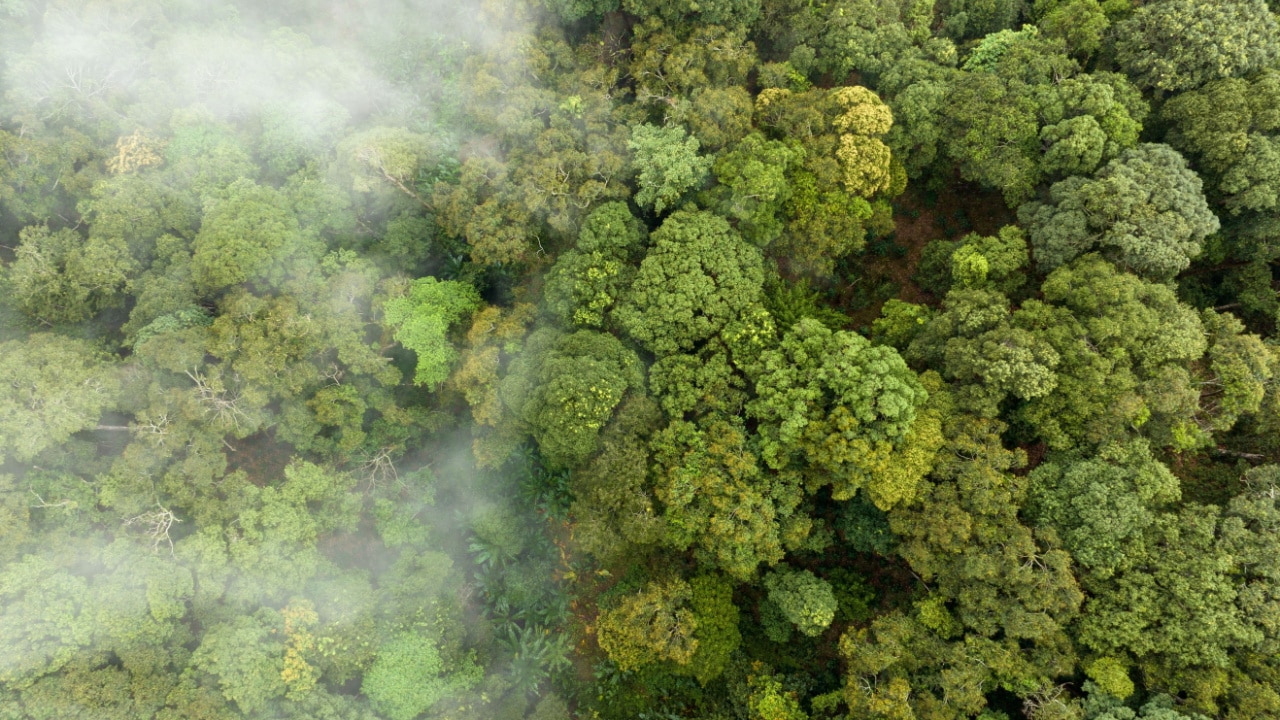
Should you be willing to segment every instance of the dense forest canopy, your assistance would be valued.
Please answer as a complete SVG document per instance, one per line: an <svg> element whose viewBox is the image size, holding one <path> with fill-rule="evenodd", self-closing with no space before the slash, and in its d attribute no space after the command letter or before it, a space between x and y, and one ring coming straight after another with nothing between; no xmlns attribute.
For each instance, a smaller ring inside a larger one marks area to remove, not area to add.
<svg viewBox="0 0 1280 720"><path fill-rule="evenodd" d="M1280 712L1280 26L1270 0L0 0L0 720L673 720L1270 720Z"/></svg>

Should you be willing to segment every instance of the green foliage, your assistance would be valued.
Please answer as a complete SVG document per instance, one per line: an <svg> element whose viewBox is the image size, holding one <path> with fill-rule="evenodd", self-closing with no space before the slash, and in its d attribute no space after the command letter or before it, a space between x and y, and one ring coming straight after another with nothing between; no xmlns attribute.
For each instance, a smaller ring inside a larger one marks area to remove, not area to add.
<svg viewBox="0 0 1280 720"><path fill-rule="evenodd" d="M1160 445L1175 444L1174 430L1196 414L1199 398L1184 365L1201 358L1207 345L1202 324L1194 311L1180 303L1167 286L1148 282L1122 272L1098 256L1089 255L1051 273L1041 288L1046 302L1028 300L1012 317L1015 328L1029 332L1036 341L1047 343L1057 355L1056 384L1049 393L1032 399L1020 414L1052 448L1067 449L1079 443L1103 444L1139 427Z"/></svg>
<svg viewBox="0 0 1280 720"><path fill-rule="evenodd" d="M641 125L634 128L628 147L634 154L633 163L638 172L637 182L639 189L634 198L639 205L652 208L659 215L666 209L676 206L683 195L701 184L711 168L712 159L698 156L699 143L696 137L687 137L684 127L659 127L648 125Z"/></svg>
<svg viewBox="0 0 1280 720"><path fill-rule="evenodd" d="M662 535L663 528L651 490L647 486L650 457L646 442L638 434L647 432L661 420L661 412L652 400L642 397L634 397L623 402L615 419L600 436L601 451L585 467L572 473L570 480L574 501L570 509L576 521L576 537L583 549L603 562L611 564L636 548L656 544Z"/></svg>
<svg viewBox="0 0 1280 720"><path fill-rule="evenodd" d="M807 278L792 282L779 278L767 284L762 303L778 325L785 328L791 327L803 319L813 318L832 330L838 330L847 324L848 320L845 314L826 305L821 294L811 287Z"/></svg>
<svg viewBox="0 0 1280 720"><path fill-rule="evenodd" d="M939 110L942 118L941 140L948 156L957 164L963 178L1001 189L1007 202L1014 205L1031 197L1038 179L1036 156L1040 143L1036 101L1018 88L1012 88L1000 78L987 72L960 75L946 96L945 106Z"/></svg>
<svg viewBox="0 0 1280 720"><path fill-rule="evenodd" d="M396 633L379 647L376 659L364 676L361 689L376 710L392 720L411 720L449 696L463 692L475 686L482 677L482 669L470 658L448 663L435 642L413 631Z"/></svg>
<svg viewBox="0 0 1280 720"><path fill-rule="evenodd" d="M1232 647L1253 647L1262 637L1238 605L1240 588L1231 578L1236 561L1218 539L1220 514L1217 508L1187 505L1177 514L1160 515L1144 540L1148 550L1130 549L1140 561L1095 590L1095 596L1080 619L1080 642L1102 654L1129 653L1138 658L1158 657L1163 665L1175 667L1226 667Z"/></svg>
<svg viewBox="0 0 1280 720"><path fill-rule="evenodd" d="M1213 80L1247 75L1272 63L1280 53L1280 38L1277 34L1277 21L1264 0L1167 0L1141 6L1126 20L1117 26L1117 61L1141 87L1169 91L1193 89Z"/></svg>
<svg viewBox="0 0 1280 720"><path fill-rule="evenodd" d="M1047 38L1061 38L1076 56L1087 57L1101 49L1107 31L1111 25L1111 20L1099 0L1036 0L1034 13L1038 18L1037 25Z"/></svg>
<svg viewBox="0 0 1280 720"><path fill-rule="evenodd" d="M907 357L935 366L946 377L961 384L957 391L957 399L965 409L989 417L997 415L1001 404L1009 395L1024 400L1045 396L1053 391L1058 381L1054 371L1060 361L1060 355L1051 344L1027 330L1014 325L1007 298L993 291L976 289L955 289L946 296L942 312L933 316L918 333L907 349Z"/></svg>
<svg viewBox="0 0 1280 720"><path fill-rule="evenodd" d="M0 464L0 717L307 720L593 718L1033 720L1263 720L1280 716L1280 462L1274 262L1280 254L1276 0L499 0L435 7L437 35L403 2L366 13L305 3L0 2L5 124L0 142ZM995 197L1023 210L1015 228ZM870 279L884 308L863 307Z"/></svg>
<svg viewBox="0 0 1280 720"><path fill-rule="evenodd" d="M1016 32L1007 28L985 35L969 54L962 66L963 70L970 72L988 72L992 71L1011 46L1015 45L1025 38L1035 38L1040 34L1037 26L1030 25Z"/></svg>
<svg viewBox="0 0 1280 720"><path fill-rule="evenodd" d="M896 539L891 530L885 513L868 500L863 494L859 494L841 505L839 514L834 523L835 528L841 535L845 543L855 551L888 556L896 545Z"/></svg>
<svg viewBox="0 0 1280 720"><path fill-rule="evenodd" d="M1088 720L1206 720L1205 716L1194 712L1183 713L1179 708L1177 700L1169 695L1157 694L1151 697L1137 711L1123 704L1123 697L1114 696L1098 685L1086 681L1084 688L1087 694L1084 706L1084 717Z"/></svg>
<svg viewBox="0 0 1280 720"><path fill-rule="evenodd" d="M1201 396L1201 408L1215 431L1225 431L1233 427L1241 416L1259 412L1267 392L1266 388L1274 376L1277 360L1274 350L1266 346L1258 336L1245 334L1243 325L1231 314L1205 310L1202 319L1209 342L1208 356L1209 362L1207 381L1212 389L1207 389Z"/></svg>
<svg viewBox="0 0 1280 720"><path fill-rule="evenodd" d="M837 605L835 596L829 583L815 576L809 570L793 570L784 566L766 575L763 580L770 601L777 605L784 615L802 633L809 636L818 636L829 626L834 618Z"/></svg>
<svg viewBox="0 0 1280 720"><path fill-rule="evenodd" d="M616 312L619 323L630 336L655 354L666 355L682 350L688 351L720 332L726 325L740 318L759 298L764 279L760 252L747 245L723 219L711 213L681 210L672 214L652 236L652 245L623 304Z"/></svg>
<svg viewBox="0 0 1280 720"><path fill-rule="evenodd" d="M637 356L612 335L583 330L566 336L537 361L538 365L529 377L531 393L516 411L528 423L545 458L552 466L571 466L579 464L596 450L598 435L628 391L643 392L644 382L643 371Z"/></svg>
<svg viewBox="0 0 1280 720"><path fill-rule="evenodd" d="M802 497L794 477L767 474L748 445L749 438L739 421L714 417L702 425L677 420L654 436L652 444L656 474L655 493L665 506L666 543L683 550L695 545L699 555L739 581L750 581L761 562L772 565L783 557L782 545L788 522L801 520L792 516Z"/></svg>
<svg viewBox="0 0 1280 720"><path fill-rule="evenodd" d="M602 204L587 217L580 232L576 248L562 254L547 275L545 294L548 308L566 326L602 327L609 313L634 277L634 260L645 239L644 228L622 202Z"/></svg>
<svg viewBox="0 0 1280 720"><path fill-rule="evenodd" d="M641 18L658 17L670 24L689 24L694 27L700 24L732 26L736 25L749 26L755 23L760 14L761 0L622 0L624 10Z"/></svg>
<svg viewBox="0 0 1280 720"><path fill-rule="evenodd" d="M1103 693L1122 700L1132 695L1135 689L1134 684L1130 678L1128 670L1124 664L1114 657L1104 656L1093 661L1086 667L1086 671L1091 680Z"/></svg>
<svg viewBox="0 0 1280 720"><path fill-rule="evenodd" d="M757 398L748 404L748 413L761 422L762 458L774 469L784 469L795 458L802 458L813 467L812 485L832 484L835 499L847 499L865 485L876 503L886 507L912 494L912 485L927 469L928 457L913 457L911 435L918 412L928 395L895 349L873 345L855 333L831 331L815 320L803 319L787 332L777 350L765 350L756 389Z"/></svg>
<svg viewBox="0 0 1280 720"><path fill-rule="evenodd" d="M31 319L44 324L70 323L87 319L104 308L116 306L130 276L137 268L124 241L114 237L94 237L87 241L71 229L50 230L47 226L30 226L19 232L20 242L15 252L16 258L4 275L19 309Z"/></svg>
<svg viewBox="0 0 1280 720"><path fill-rule="evenodd" d="M0 343L0 374L8 380L0 386L0 457L9 456L25 462L47 449L65 443L74 433L93 428L104 411L114 406L120 391L120 384L104 354L91 343L51 333L36 333L22 339Z"/></svg>
<svg viewBox="0 0 1280 720"><path fill-rule="evenodd" d="M768 673L750 675L748 682L749 693L748 700L751 720L808 720L808 716L802 710L795 694L786 690L776 677ZM758 672L763 668L757 667L753 668Z"/></svg>
<svg viewBox="0 0 1280 720"><path fill-rule="evenodd" d="M418 356L414 382L434 389L447 379L458 353L448 339L449 328L480 307L480 297L472 285L458 281L440 281L433 277L424 277L413 282L404 295L387 300L383 306L384 319L387 325L395 329L395 339Z"/></svg>
<svg viewBox="0 0 1280 720"><path fill-rule="evenodd" d="M617 9L619 4L618 0L544 0L547 7L560 16L567 24L586 17L602 15Z"/></svg>
<svg viewBox="0 0 1280 720"><path fill-rule="evenodd" d="M241 179L228 186L225 192L207 199L200 231L195 238L192 248L192 279L198 291L210 295L249 281L278 285L283 282L290 261L306 249L296 218L288 212L279 192L268 186L261 186L248 179Z"/></svg>
<svg viewBox="0 0 1280 720"><path fill-rule="evenodd" d="M881 316L874 321L872 327L872 338L874 342L890 346L902 351L906 350L918 333L922 331L933 315L927 306L908 303L894 298L887 301L882 307Z"/></svg>
<svg viewBox="0 0 1280 720"><path fill-rule="evenodd" d="M779 217L792 194L790 179L803 162L806 153L798 144L769 140L759 133L752 133L716 158L714 169L718 185L710 191L711 206L734 223L745 239L760 247L766 247L780 236L783 230L783 219Z"/></svg>
<svg viewBox="0 0 1280 720"><path fill-rule="evenodd" d="M285 686L281 678L284 655L282 638L274 637L279 620L275 613L263 610L256 616L241 616L229 623L212 628L206 632L200 646L192 656L191 665L215 677L223 695L238 706L243 713L253 713L263 708L268 701L284 694Z"/></svg>
<svg viewBox="0 0 1280 720"><path fill-rule="evenodd" d="M1223 203L1231 213L1274 210L1280 200L1280 147L1280 119L1273 110L1280 101L1280 71L1265 70L1252 80L1234 78L1213 81L1198 89L1180 94L1169 101L1162 109L1162 116L1173 124L1167 136L1169 143L1195 160L1197 169L1205 175L1211 196Z"/></svg>
<svg viewBox="0 0 1280 720"><path fill-rule="evenodd" d="M1097 172L1092 180L1075 177L1053 184L1048 203L1032 202L1019 208L1019 217L1027 227L1038 266L1052 269L1091 249L1099 249L1119 264L1150 278L1165 279L1186 268L1200 251L1203 239L1218 230L1219 223L1204 199L1201 180L1187 168L1185 160L1168 146L1148 144L1129 151Z"/></svg>
<svg viewBox="0 0 1280 720"><path fill-rule="evenodd" d="M655 662L670 661L680 665L688 665L698 649L699 642L695 634L699 626L695 613L687 607L693 592L688 582L678 578L650 581L638 592L625 594L614 607L601 612L597 632L597 640L613 662L622 670L635 669Z"/></svg>
<svg viewBox="0 0 1280 720"><path fill-rule="evenodd" d="M1166 467L1152 456L1146 442L1136 441L1128 446L1108 445L1094 458L1067 457L1056 458L1037 467L1029 476L1030 488L1027 510L1038 522L1056 529L1064 545L1079 564L1098 577L1108 577L1144 556L1142 535L1155 521L1157 511L1180 499L1178 481Z"/></svg>
<svg viewBox="0 0 1280 720"><path fill-rule="evenodd" d="M722 675L729 666L733 655L741 643L739 628L739 610L733 602L733 587L725 580L713 575L701 575L689 581L692 592L690 603L697 625L694 636L698 643L697 648L685 669L692 674L704 686Z"/></svg>

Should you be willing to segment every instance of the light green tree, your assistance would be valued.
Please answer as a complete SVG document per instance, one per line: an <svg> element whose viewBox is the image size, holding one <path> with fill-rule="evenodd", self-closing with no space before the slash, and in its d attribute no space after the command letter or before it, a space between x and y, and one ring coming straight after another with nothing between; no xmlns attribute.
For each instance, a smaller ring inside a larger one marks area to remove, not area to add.
<svg viewBox="0 0 1280 720"><path fill-rule="evenodd" d="M261 186L248 179L240 179L228 186L225 191L206 201L200 229L193 242L191 271L194 284L202 294L211 295L251 280L279 286L292 268L290 261L314 251L303 238L296 217L292 214L278 191L268 186Z"/></svg>
<svg viewBox="0 0 1280 720"><path fill-rule="evenodd" d="M1280 103L1280 71L1266 69L1254 79L1233 78L1218 80L1172 98L1162 109L1162 116L1173 124L1166 138L1169 143L1196 161L1197 169L1205 175L1211 195L1224 204L1234 216L1246 211L1270 211L1280 204L1280 121L1273 109Z"/></svg>
<svg viewBox="0 0 1280 720"><path fill-rule="evenodd" d="M641 125L634 127L628 146L633 153L633 163L638 172L637 182L639 189L635 197L637 204L651 208L657 215L676 205L683 195L701 184L711 168L712 158L698 156L699 143L697 138L688 135L682 126L664 127Z"/></svg>
<svg viewBox="0 0 1280 720"><path fill-rule="evenodd" d="M927 424L915 425L928 394L898 353L890 347L876 346L853 332L833 332L814 319L805 318L787 332L778 348L764 351L761 360L763 368L756 381L756 398L747 405L748 414L760 421L762 457L770 467L781 470L800 458L810 466L811 486L833 484L833 497L844 501L865 485L877 503L886 507L911 496L913 486L928 469L930 434Z"/></svg>
<svg viewBox="0 0 1280 720"><path fill-rule="evenodd" d="M425 277L414 281L403 295L386 300L383 305L384 322L394 330L395 339L418 356L414 380L416 384L435 388L446 380L458 355L448 336L451 327L480 307L480 298L473 286L460 281L440 281L433 277Z"/></svg>
<svg viewBox="0 0 1280 720"><path fill-rule="evenodd" d="M77 322L89 318L102 309L120 304L121 296L137 267L125 242L117 237L93 237L87 240L70 228L51 230L46 226L29 226L19 233L20 242L15 251L16 260L5 270L4 277L14 295L18 308L32 320L49 324Z"/></svg>
<svg viewBox="0 0 1280 720"><path fill-rule="evenodd" d="M469 657L451 663L446 660L436 642L414 631L404 631L394 635L379 647L375 661L362 678L361 691L367 696L376 710L391 720L412 720L450 695L467 691L479 683L483 676L483 670Z"/></svg>
<svg viewBox="0 0 1280 720"><path fill-rule="evenodd" d="M796 570L783 566L770 572L763 580L769 598L782 612L784 616L804 634L812 637L820 635L833 621L837 604L831 585L807 570Z"/></svg>
<svg viewBox="0 0 1280 720"><path fill-rule="evenodd" d="M566 326L603 327L608 315L634 277L635 255L642 249L646 234L644 228L623 203L611 202L600 206L589 215L584 222L575 248L562 253L547 275L545 295L548 308Z"/></svg>
<svg viewBox="0 0 1280 720"><path fill-rule="evenodd" d="M693 548L698 555L739 581L750 581L761 563L772 565L784 557L783 541L793 534L802 540L808 529L808 520L796 512L803 495L795 476L776 476L765 471L748 445L749 437L739 421L714 417L700 425L676 420L653 437L655 495L666 507L662 515L666 528L665 543L680 549Z"/></svg>
<svg viewBox="0 0 1280 720"><path fill-rule="evenodd" d="M1079 564L1098 577L1108 577L1144 556L1143 535L1156 519L1158 511L1181 498L1178 481L1165 466L1153 457L1146 442L1139 440L1126 445L1111 444L1102 448L1097 457L1065 456L1042 464L1031 473L1028 512L1041 523L1056 529L1064 545Z"/></svg>
<svg viewBox="0 0 1280 720"><path fill-rule="evenodd" d="M284 662L284 643L278 632L280 621L278 613L265 609L254 615L243 615L210 628L204 633L199 646L191 657L191 666L213 676L226 699L235 703L243 713L254 713L261 709L271 700L283 695L286 688L281 676Z"/></svg>

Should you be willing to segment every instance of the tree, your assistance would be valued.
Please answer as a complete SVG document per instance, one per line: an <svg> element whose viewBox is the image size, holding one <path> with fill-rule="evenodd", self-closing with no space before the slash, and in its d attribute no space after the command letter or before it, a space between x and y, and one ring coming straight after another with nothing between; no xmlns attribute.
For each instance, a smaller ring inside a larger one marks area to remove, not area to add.
<svg viewBox="0 0 1280 720"><path fill-rule="evenodd" d="M768 673L758 673L763 669L758 661L751 666L758 674L749 675L747 685L750 691L747 701L751 720L808 720L809 716L801 709L796 693L787 691L776 677Z"/></svg>
<svg viewBox="0 0 1280 720"><path fill-rule="evenodd" d="M5 274L19 309L31 319L48 324L70 323L87 319L103 309L117 305L130 276L138 268L121 238L95 237L87 241L72 229L51 230L46 226L29 226L18 233L21 241L15 252L16 258Z"/></svg>
<svg viewBox="0 0 1280 720"><path fill-rule="evenodd" d="M1018 414L1052 447L1065 450L1084 443L1101 444L1139 428L1159 446L1182 443L1200 401L1185 365L1200 359L1206 348L1205 332L1195 311L1181 304L1167 286L1149 282L1123 272L1097 255L1088 255L1051 273L1042 286L1045 301L1029 300L1014 314L1013 325L1048 343L1059 356L1053 392L1031 399Z"/></svg>
<svg viewBox="0 0 1280 720"><path fill-rule="evenodd" d="M430 162L435 151L428 137L403 128L378 127L348 136L336 149L352 189L359 193L368 193L378 187L385 187L424 205L428 204L415 188L419 174Z"/></svg>
<svg viewBox="0 0 1280 720"><path fill-rule="evenodd" d="M1272 382L1280 357L1256 335L1246 334L1243 324L1229 313L1218 314L1212 310L1206 310L1201 314L1208 340L1208 367L1201 371L1200 381L1204 386L1201 396L1200 409L1205 418L1198 421L1209 426L1212 431L1224 432L1230 430L1242 416L1258 413L1261 409L1269 386Z"/></svg>
<svg viewBox="0 0 1280 720"><path fill-rule="evenodd" d="M594 15L598 16L616 10L619 4L618 0L545 0L546 5L555 12L567 23L571 23L583 18Z"/></svg>
<svg viewBox="0 0 1280 720"><path fill-rule="evenodd" d="M6 565L0 573L0 596L4 601L0 615L0 637L11 650L0 663L0 681L11 687L28 685L42 675L59 671L91 645L95 629L90 606L91 600L89 584L84 577L69 573L49 559L32 553L21 559Z"/></svg>
<svg viewBox="0 0 1280 720"><path fill-rule="evenodd" d="M926 424L915 425L928 394L895 349L873 345L853 332L833 332L814 319L803 319L785 334L779 347L762 353L763 369L756 380L756 398L747 405L748 414L760 421L762 457L772 468L781 470L800 458L810 466L809 483L814 487L832 483L834 499L846 500L864 485L877 503L886 507L911 496L914 483L928 470L930 434Z"/></svg>
<svg viewBox="0 0 1280 720"><path fill-rule="evenodd" d="M764 471L748 444L749 438L740 421L713 416L699 425L677 419L652 438L656 497L664 503L665 544L681 549L695 548L697 555L739 581L751 580L761 562L771 565L783 558L783 542L788 539L803 540L808 530L808 519L795 512L803 496L794 476L775 476Z"/></svg>
<svg viewBox="0 0 1280 720"><path fill-rule="evenodd" d="M1220 510L1215 507L1187 505L1178 514L1161 514L1144 539L1147 549L1130 569L1090 588L1092 596L1080 618L1079 639L1087 647L1104 654L1128 653L1137 658L1153 661L1165 671L1193 667L1227 667L1234 649L1254 647L1264 636L1239 606L1241 586L1234 578L1236 561L1220 540Z"/></svg>
<svg viewBox="0 0 1280 720"><path fill-rule="evenodd" d="M890 109L873 92L864 87L852 86L823 90L794 91L784 88L765 88L756 99L757 123L777 145L770 147L790 147L803 153L788 160L784 155L773 157L772 164L799 165L784 174L786 185L773 191L788 194L782 209L786 220L781 241L775 251L796 261L800 267L829 273L834 260L862 247L867 226L872 224L873 216L886 218L890 210L885 203L877 202L875 208L868 200L877 196L892 196L900 193L906 181L883 139L894 123Z"/></svg>
<svg viewBox="0 0 1280 720"><path fill-rule="evenodd" d="M747 28L730 24L694 23L687 37L682 37L670 26L652 17L635 26L629 73L636 83L636 98L639 103L660 108L679 108L681 102L701 89L743 86L751 69L758 62L754 44L746 40Z"/></svg>
<svg viewBox="0 0 1280 720"><path fill-rule="evenodd" d="M715 575L700 575L689 581L692 592L690 603L697 625L693 635L699 645L685 668L704 686L721 675L730 667L732 655L741 644L741 635L738 628L739 610L733 602L733 586L724 579Z"/></svg>
<svg viewBox="0 0 1280 720"><path fill-rule="evenodd" d="M480 306L479 295L471 285L458 281L440 281L433 277L424 277L413 282L404 295L386 300L383 305L384 322L395 330L395 339L418 356L414 383L435 388L448 378L458 353L447 337L451 327Z"/></svg>
<svg viewBox="0 0 1280 720"><path fill-rule="evenodd" d="M59 215L72 217L76 198L93 185L101 171L97 160L103 152L88 135L72 127L63 127L44 133L12 133L0 129L0 156L5 160L0 166L0 201L3 207L24 223L44 222Z"/></svg>
<svg viewBox="0 0 1280 720"><path fill-rule="evenodd" d="M712 165L712 159L698 156L699 143L696 137L687 136L684 127L658 127L650 125L639 125L634 128L628 147L634 154L633 163L638 172L637 182L639 189L634 199L639 205L652 208L659 215L666 209L676 206L682 196L702 183Z"/></svg>
<svg viewBox="0 0 1280 720"><path fill-rule="evenodd" d="M1095 247L1126 268L1155 279L1167 279L1186 268L1200 251L1202 240L1219 229L1219 223L1204 199L1201 180L1188 168L1184 159L1167 145L1146 144L1129 151L1099 170L1092 179L1075 177L1053 184L1048 203L1030 202L1019 208L1019 218L1027 228L1039 267L1052 269Z"/></svg>
<svg viewBox="0 0 1280 720"><path fill-rule="evenodd" d="M1014 205L1030 198L1039 179L1039 170L1035 156L1040 144L1036 101L1020 87L1011 86L993 73L976 72L959 75L940 108L942 120L941 137L948 156L957 166L965 179L1000 189L1007 203Z"/></svg>
<svg viewBox="0 0 1280 720"><path fill-rule="evenodd" d="M803 161L806 153L794 142L769 140L759 133L752 133L716 159L714 171L719 184L708 193L712 207L725 217L736 223L736 228L746 240L760 247L766 247L783 232L783 219L779 217L792 194L790 180Z"/></svg>
<svg viewBox="0 0 1280 720"><path fill-rule="evenodd" d="M1036 0L1033 13L1038 17L1036 24L1047 37L1062 39L1077 57L1087 58L1101 49L1105 35L1112 23L1100 0Z"/></svg>
<svg viewBox="0 0 1280 720"><path fill-rule="evenodd" d="M700 415L707 411L735 414L740 411L746 399L746 381L731 363L727 349L721 343L709 343L700 354L676 354L660 358L650 368L649 382L651 390L671 419L681 419L690 411Z"/></svg>
<svg viewBox="0 0 1280 720"><path fill-rule="evenodd" d="M526 357L512 363L511 372L504 380L501 391L504 401L529 427L547 461L554 466L576 466L597 450L598 436L628 392L642 392L644 384L643 370L637 356L612 335L585 330L561 337L543 330L532 335L526 347Z"/></svg>
<svg viewBox="0 0 1280 720"><path fill-rule="evenodd" d="M1098 72L1067 79L1053 85L1037 87L1042 123L1040 138L1045 147L1041 167L1046 175L1059 177L1092 174L1102 163L1110 161L1137 145L1148 111L1147 103L1138 90L1124 76L1113 73Z"/></svg>
<svg viewBox="0 0 1280 720"><path fill-rule="evenodd" d="M1104 446L1095 458L1074 454L1056 458L1037 467L1029 476L1031 484L1027 509L1030 516L1056 530L1063 544L1077 562L1097 577L1109 577L1145 555L1142 536L1155 521L1159 510L1180 499L1178 481L1166 467L1152 456L1147 442L1138 440L1126 446L1115 444Z"/></svg>
<svg viewBox="0 0 1280 720"><path fill-rule="evenodd" d="M942 312L935 315L919 329L907 350L907 358L927 363L960 385L955 391L962 408L984 416L997 417L1001 405L1009 395L1024 400L1048 395L1057 385L1055 370L1061 357L1050 343L1023 328L1015 327L1007 298L995 291L972 289L954 289L945 297Z"/></svg>
<svg viewBox="0 0 1280 720"><path fill-rule="evenodd" d="M834 77L847 77L852 71L873 78L881 74L900 57L909 51L912 41L919 41L928 37L934 7L912 2L876 2L868 0L841 0L820 8L796 2L799 10L788 22L776 20L765 24L763 31L781 33L786 29L777 26L788 26L793 34L810 49L811 64L815 70L829 73ZM800 67L808 74L810 68Z"/></svg>
<svg viewBox="0 0 1280 720"><path fill-rule="evenodd" d="M376 710L392 720L412 720L450 695L467 691L481 680L484 672L470 657L451 662L443 657L437 643L415 631L403 631L395 634L379 647L376 660L364 674L361 689Z"/></svg>
<svg viewBox="0 0 1280 720"><path fill-rule="evenodd" d="M737 26L749 27L755 23L760 14L761 0L711 0L705 1L683 0L622 0L624 9L628 12L642 18L659 17L672 26L690 25L688 26L710 25Z"/></svg>
<svg viewBox="0 0 1280 720"><path fill-rule="evenodd" d="M672 214L652 236L652 246L641 264L639 272L616 316L623 329L643 346L661 356L690 349L718 333L729 323L739 318L758 300L764 279L760 252L743 241L724 219L707 212L681 210Z"/></svg>
<svg viewBox="0 0 1280 720"><path fill-rule="evenodd" d="M649 397L633 396L622 404L613 420L601 435L599 453L581 469L571 473L570 486L574 499L570 510L575 519L575 538L582 548L609 567L628 557L630 553L657 545L663 539L664 525L649 480L650 458L647 436L661 421L661 411Z"/></svg>
<svg viewBox="0 0 1280 720"><path fill-rule="evenodd" d="M597 632L598 643L621 670L631 670L656 662L669 661L682 665L689 663L699 647L695 636L698 626L696 615L687 606L692 597L692 587L681 578L648 581L639 591L625 594L615 606L601 612Z"/></svg>
<svg viewBox="0 0 1280 720"><path fill-rule="evenodd" d="M200 227L192 246L192 277L197 290L208 296L249 281L262 282L278 288L299 258L315 250L305 242L297 222L278 191L268 186L261 186L248 179L240 179L228 186L224 193L207 201Z"/></svg>
<svg viewBox="0 0 1280 720"><path fill-rule="evenodd" d="M1182 93L1170 100L1162 109L1162 116L1172 124L1167 136L1168 142L1195 160L1200 171L1206 175L1211 194L1235 216L1245 211L1269 212L1280 204L1280 120L1273 111L1280 99L1280 71L1264 70L1256 79L1230 78L1211 82L1198 89Z"/></svg>
<svg viewBox="0 0 1280 720"><path fill-rule="evenodd" d="M1191 712L1183 712L1176 699L1168 695L1160 694L1154 695L1136 711L1124 705L1121 698L1112 696L1105 692L1091 692L1100 688L1092 683L1086 682L1084 688L1088 695L1084 705L1084 717L1088 720L1209 720L1202 714Z"/></svg>
<svg viewBox="0 0 1280 720"><path fill-rule="evenodd" d="M1272 63L1280 54L1280 39L1277 35L1277 21L1264 0L1167 0L1141 6L1126 20L1117 26L1117 61L1141 87L1167 91L1190 90L1216 79L1245 76Z"/></svg>
<svg viewBox="0 0 1280 720"><path fill-rule="evenodd" d="M244 615L211 628L206 632L191 659L192 667L214 676L225 698L236 704L243 713L254 713L261 709L271 700L284 694L286 688L281 676L285 648L281 638L275 636L280 617L275 611L264 609L253 615Z"/></svg>
<svg viewBox="0 0 1280 720"><path fill-rule="evenodd" d="M899 504L888 511L890 527L900 540L896 551L932 589L953 620L942 614L929 621L941 633L948 636L962 629L971 637L1019 637L1039 650L1026 660L1064 669L1075 663L1070 651L1060 645L1084 598L1072 572L1070 554L1060 549L1048 547L1017 516L1026 496L1026 484L1009 473L1026 463L1024 451L1004 449L1000 435L1008 427L1000 421L948 413L943 426L945 443L927 480L921 483L915 502Z"/></svg>
<svg viewBox="0 0 1280 720"><path fill-rule="evenodd" d="M687 125L692 136L698 139L703 150L710 153L717 152L747 136L752 131L753 97L745 88L739 86L695 88L688 101L678 101L668 117Z"/></svg>
<svg viewBox="0 0 1280 720"><path fill-rule="evenodd" d="M890 190L892 184L890 163L891 153L881 138L890 131L894 121L891 110L874 92L862 86L846 86L827 90L811 90L800 94L781 88L766 89L757 97L756 111L759 124L781 137L797 140L805 149L805 167L823 184L840 184L848 194L863 197L871 197Z"/></svg>
<svg viewBox="0 0 1280 720"><path fill-rule="evenodd" d="M830 584L814 575L809 570L794 570L784 566L770 572L764 579L764 585L768 592L769 599L782 611L783 615L805 635L813 637L820 635L831 623L834 618L837 603Z"/></svg>
<svg viewBox="0 0 1280 720"><path fill-rule="evenodd" d="M547 275L545 295L548 308L566 326L603 327L608 315L634 277L634 261L646 238L645 229L623 203L611 202L600 206L587 217L579 234L576 247L562 254Z"/></svg>
<svg viewBox="0 0 1280 720"><path fill-rule="evenodd" d="M89 342L48 333L35 333L23 339L0 343L0 374L8 379L0 387L0 457L8 455L26 463L46 449L65 443L74 434L94 427L104 411L112 407L117 400L121 387L106 356Z"/></svg>

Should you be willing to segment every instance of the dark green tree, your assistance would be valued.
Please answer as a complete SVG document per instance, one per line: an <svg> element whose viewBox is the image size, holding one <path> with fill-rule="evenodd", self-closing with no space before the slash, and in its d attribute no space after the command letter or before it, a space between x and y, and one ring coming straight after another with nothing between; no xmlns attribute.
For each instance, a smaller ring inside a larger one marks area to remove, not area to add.
<svg viewBox="0 0 1280 720"><path fill-rule="evenodd" d="M1219 222L1209 208L1203 194L1202 183L1178 153L1166 145L1146 144L1129 151L1099 170L1092 179L1073 177L1052 185L1049 202L1030 202L1019 208L1019 217L1027 228L1038 266L1053 269L1088 251L1098 249L1124 267L1151 278L1166 280L1187 267L1200 252L1203 240L1219 229Z"/></svg>
<svg viewBox="0 0 1280 720"><path fill-rule="evenodd" d="M1245 76L1270 64L1280 55L1280 37L1277 33L1277 20L1264 0L1166 0L1140 6L1129 18L1117 26L1117 59L1126 72L1142 87L1166 91L1192 90L1212 80Z"/></svg>

